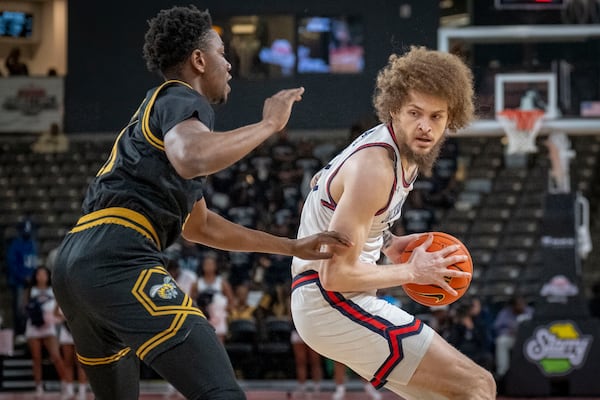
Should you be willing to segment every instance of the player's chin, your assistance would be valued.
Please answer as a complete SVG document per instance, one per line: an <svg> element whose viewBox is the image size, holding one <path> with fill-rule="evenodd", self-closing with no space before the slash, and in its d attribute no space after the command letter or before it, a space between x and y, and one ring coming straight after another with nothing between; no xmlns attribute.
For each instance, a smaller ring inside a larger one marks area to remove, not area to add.
<svg viewBox="0 0 600 400"><path fill-rule="evenodd" d="M414 138L410 143L410 148L414 151L421 151L424 149L429 149L434 145L433 141L416 138Z"/></svg>
<svg viewBox="0 0 600 400"><path fill-rule="evenodd" d="M412 150L415 155L420 156L426 156L431 153L432 149L433 149L433 145L418 144L418 145L413 146Z"/></svg>
<svg viewBox="0 0 600 400"><path fill-rule="evenodd" d="M225 104L227 102L228 98L228 93L224 93L215 103L216 104Z"/></svg>

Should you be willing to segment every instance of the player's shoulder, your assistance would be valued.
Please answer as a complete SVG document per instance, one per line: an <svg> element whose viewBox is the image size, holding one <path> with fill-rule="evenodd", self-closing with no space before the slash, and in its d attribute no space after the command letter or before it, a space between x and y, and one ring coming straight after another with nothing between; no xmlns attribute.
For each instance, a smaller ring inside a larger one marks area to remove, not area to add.
<svg viewBox="0 0 600 400"><path fill-rule="evenodd" d="M163 85L156 88L147 98L155 99L152 105L153 109L159 109L161 113L166 113L169 115L174 115L185 114L186 118L193 112L198 112L199 115L205 116L205 123L211 123L214 118L213 116L214 112L210 104L207 99L185 82L179 81L166 81Z"/></svg>
<svg viewBox="0 0 600 400"><path fill-rule="evenodd" d="M195 90L188 84L184 82L180 81L168 81L159 86L154 88L155 93L157 90L156 97L159 98L170 97L187 98L202 101L202 100L206 101L202 95Z"/></svg>
<svg viewBox="0 0 600 400"><path fill-rule="evenodd" d="M387 182L395 178L393 158L390 154L390 148L383 146L369 146L357 151L347 158L342 167L342 170L355 179L360 180L380 183Z"/></svg>

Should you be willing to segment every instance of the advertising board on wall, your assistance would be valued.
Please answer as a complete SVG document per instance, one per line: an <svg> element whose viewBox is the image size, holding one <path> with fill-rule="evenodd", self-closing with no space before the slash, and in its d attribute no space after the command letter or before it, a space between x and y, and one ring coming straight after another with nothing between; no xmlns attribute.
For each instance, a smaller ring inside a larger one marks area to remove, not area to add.
<svg viewBox="0 0 600 400"><path fill-rule="evenodd" d="M60 77L11 77L0 79L0 133L36 133L47 131L53 123L57 123L62 127L63 119L64 89L64 80Z"/></svg>

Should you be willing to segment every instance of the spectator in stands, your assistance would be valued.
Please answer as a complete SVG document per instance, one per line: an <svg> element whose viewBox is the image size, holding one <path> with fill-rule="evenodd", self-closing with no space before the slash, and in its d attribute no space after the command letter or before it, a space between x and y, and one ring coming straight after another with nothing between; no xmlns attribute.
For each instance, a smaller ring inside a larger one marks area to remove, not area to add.
<svg viewBox="0 0 600 400"><path fill-rule="evenodd" d="M527 304L525 298L519 295L514 295L508 302L498 313L494 321L494 328L496 337L495 341L496 375L497 379L502 379L510 367L510 352L515 342L518 331L518 325L522 322L529 319L533 316L533 308Z"/></svg>
<svg viewBox="0 0 600 400"><path fill-rule="evenodd" d="M310 182L315 173L322 168L321 161L315 157L314 158L313 152L315 144L314 141L307 139L297 141L297 151L296 153L297 157L294 163L302 177L298 181L300 184L300 193L301 199L304 199L310 190Z"/></svg>
<svg viewBox="0 0 600 400"><path fill-rule="evenodd" d="M411 193L411 195L407 197L405 208L402 213L402 222L405 234L420 233L428 232L432 231L436 222L436 218L435 209L428 205L425 201L423 191L420 189L414 188Z"/></svg>
<svg viewBox="0 0 600 400"><path fill-rule="evenodd" d="M49 130L47 132L43 132L40 136L32 145L32 152L43 154L62 153L67 152L69 147L69 140L67 136L60 128L58 123L52 123Z"/></svg>
<svg viewBox="0 0 600 400"><path fill-rule="evenodd" d="M323 376L322 357L305 343L298 334L294 327L292 329L290 339L294 356L296 376L297 383L294 398L308 398L309 393L316 393L320 392L321 383ZM309 386L309 376L312 382Z"/></svg>
<svg viewBox="0 0 600 400"><path fill-rule="evenodd" d="M197 274L189 270L181 268L181 267L178 261L174 259L169 259L167 263L167 271L175 280L184 293L192 296L193 289L197 282Z"/></svg>
<svg viewBox="0 0 600 400"><path fill-rule="evenodd" d="M5 65L8 71L9 76L25 76L29 75L28 65L21 60L21 50L17 47L13 47L9 53L5 61Z"/></svg>
<svg viewBox="0 0 600 400"><path fill-rule="evenodd" d="M34 223L28 218L17 225L17 235L9 244L7 250L7 282L11 292L12 298L13 327L18 342L24 339L22 335L25 331L25 314L24 291L29 285L38 262L38 244L34 237Z"/></svg>
<svg viewBox="0 0 600 400"><path fill-rule="evenodd" d="M59 334L58 335L58 340L62 357L64 363L66 384L64 388L64 394L63 399L65 400L74 398L75 394L74 385L74 379L76 373L78 384L77 400L85 400L87 388L87 377L77 357L75 349L74 341L61 309L56 304L55 315L57 318Z"/></svg>
<svg viewBox="0 0 600 400"><path fill-rule="evenodd" d="M458 149L458 140L453 137L448 137L442 147L439 157L434 165L430 179L432 183L432 187L429 195L424 199L431 205L443 208L451 208L454 204L458 188L457 186L462 178L462 172L459 168Z"/></svg>
<svg viewBox="0 0 600 400"><path fill-rule="evenodd" d="M43 396L44 392L42 377L42 346L45 348L60 378L63 395L67 396L67 388L65 368L60 352L57 336L57 320L55 316L56 303L51 285L50 270L44 266L36 268L31 284L26 293L28 315L25 332L33 364L32 368L36 389L35 394L37 398Z"/></svg>
<svg viewBox="0 0 600 400"><path fill-rule="evenodd" d="M376 114L372 113L364 115L353 123L352 123L349 131L348 142L349 143L351 142L363 133L369 129L379 124L379 121Z"/></svg>
<svg viewBox="0 0 600 400"><path fill-rule="evenodd" d="M290 259L288 257L268 254L261 254L258 258L259 265L265 268L264 279L264 284L267 289L272 288L280 284L291 284L291 276L289 270Z"/></svg>
<svg viewBox="0 0 600 400"><path fill-rule="evenodd" d="M259 317L264 320L269 317L284 318L289 318L290 314L289 307L290 297L289 284L278 284L266 288L260 300L258 312Z"/></svg>
<svg viewBox="0 0 600 400"><path fill-rule="evenodd" d="M217 252L206 252L204 256L200 270L198 272L198 278L196 284L192 290L192 298L196 300L198 305L205 313L209 321L214 328L219 339L223 343L227 333L228 310L234 303L234 298L231 286L227 279L219 273Z"/></svg>
<svg viewBox="0 0 600 400"><path fill-rule="evenodd" d="M200 246L196 243L189 241L182 237L178 241L181 245L177 259L180 268L192 274L197 278L197 274L198 270L201 265L203 255Z"/></svg>
<svg viewBox="0 0 600 400"><path fill-rule="evenodd" d="M281 164L294 161L296 157L296 153L295 146L290 139L287 129L283 129L279 134L275 136L274 141L270 148L271 150L271 157L276 164Z"/></svg>
<svg viewBox="0 0 600 400"><path fill-rule="evenodd" d="M471 359L489 371L493 371L494 359L493 355L487 346L487 341L486 332L482 330L480 325L476 324L473 315L474 311L473 308L478 306L473 303L470 299L466 299L458 303L454 308L454 315L453 322L448 335L448 342Z"/></svg>
<svg viewBox="0 0 600 400"><path fill-rule="evenodd" d="M431 317L428 321L428 324L441 336L446 339L448 338L452 324L452 317L449 305L443 305L441 306L433 306L429 308L429 310Z"/></svg>
<svg viewBox="0 0 600 400"><path fill-rule="evenodd" d="M467 299L471 302L471 308L470 310L474 323L479 331L482 332L484 341L484 348L488 351L493 354L495 349L494 338L493 317L488 307L483 303L479 297L475 296L472 296Z"/></svg>
<svg viewBox="0 0 600 400"><path fill-rule="evenodd" d="M238 285L233 289L234 297L233 305L229 308L228 319L229 321L233 320L242 319L252 320L256 321L257 317L257 305L249 303L250 285L246 282Z"/></svg>

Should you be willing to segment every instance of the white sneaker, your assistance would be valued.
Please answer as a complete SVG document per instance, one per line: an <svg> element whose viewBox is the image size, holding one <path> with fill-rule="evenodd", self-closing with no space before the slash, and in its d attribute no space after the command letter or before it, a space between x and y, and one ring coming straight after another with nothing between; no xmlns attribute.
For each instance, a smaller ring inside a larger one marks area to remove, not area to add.
<svg viewBox="0 0 600 400"><path fill-rule="evenodd" d="M42 384L36 386L35 397L36 398L41 398L44 394L44 389Z"/></svg>
<svg viewBox="0 0 600 400"><path fill-rule="evenodd" d="M344 400L345 398L345 388L341 387L337 387L332 397L332 400Z"/></svg>
<svg viewBox="0 0 600 400"><path fill-rule="evenodd" d="M74 398L74 388L72 383L62 383L61 386L62 386L61 393L61 400L69 400Z"/></svg>
<svg viewBox="0 0 600 400"><path fill-rule="evenodd" d="M83 384L79 384L78 391L77 400L86 400L87 398L87 385Z"/></svg>
<svg viewBox="0 0 600 400"><path fill-rule="evenodd" d="M371 400L380 400L382 399L382 395L371 385L369 384L365 384L364 389L365 387L365 391Z"/></svg>

